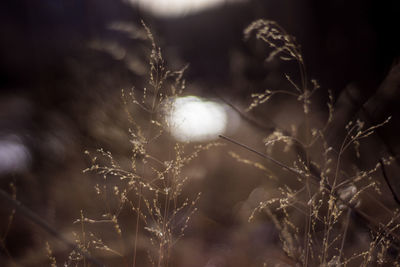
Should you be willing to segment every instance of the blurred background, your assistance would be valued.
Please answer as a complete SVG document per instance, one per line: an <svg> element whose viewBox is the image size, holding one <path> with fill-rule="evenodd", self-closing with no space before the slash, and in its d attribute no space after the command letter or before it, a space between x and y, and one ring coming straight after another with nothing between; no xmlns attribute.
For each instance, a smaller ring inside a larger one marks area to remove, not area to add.
<svg viewBox="0 0 400 267"><path fill-rule="evenodd" d="M16 185L16 198L69 239L82 209L94 215L102 209L94 200L96 175L81 172L91 164L83 152L101 147L112 152L120 158L127 158L129 153L127 123L121 98L121 89L135 88L141 92L147 85L149 69L148 60L151 46L147 39L141 20L151 29L170 69L177 70L189 64L185 77L187 81L186 99L177 102L178 117L191 114L188 120L205 122L204 126L184 125L179 129L171 129L170 140L204 143L217 139L217 134L224 134L265 152L262 139L276 128L290 130L293 125L300 128L303 122L295 103L278 97L267 106L242 115L251 102L251 94L272 90L284 90L290 86L285 79L284 72L298 77L296 65L284 64L277 60L265 62L269 51L266 45L253 39L244 42L243 29L256 19L263 18L276 21L295 37L303 52L309 77L319 80L321 89L315 94L313 119L316 125L322 125L327 116L327 89L333 92L336 110L328 141L335 146L346 122L359 116L371 124L383 121L390 114L394 119L363 149L367 158L356 163L361 166L368 166L377 160L376 155L396 157L400 148L397 136L400 125L398 102L400 98L400 43L397 31L399 24L397 16L400 4L396 1L243 0L113 0L49 0L35 1L22 0L0 2L0 187L11 194L10 182ZM175 266L260 266L266 258L274 258L278 263L286 260L279 248L279 238L271 223L246 223L250 212L260 201L274 196L277 182L267 179L266 173L235 161L228 153L231 149L245 158L259 160L251 154L228 144L203 153L186 170L189 177L187 196L201 190L203 195L198 205L199 210L188 228L187 237L176 245ZM70 251L17 212L9 227L8 223L12 208L0 199L1 266L48 266L45 241L52 242L61 265ZM397 164L389 171L394 186L400 191L400 181L396 180ZM147 266L144 246L140 251L140 266ZM109 266L119 266L113 258L104 257ZM285 155L275 150L276 156L284 159ZM201 131L200 137L189 135Z"/></svg>

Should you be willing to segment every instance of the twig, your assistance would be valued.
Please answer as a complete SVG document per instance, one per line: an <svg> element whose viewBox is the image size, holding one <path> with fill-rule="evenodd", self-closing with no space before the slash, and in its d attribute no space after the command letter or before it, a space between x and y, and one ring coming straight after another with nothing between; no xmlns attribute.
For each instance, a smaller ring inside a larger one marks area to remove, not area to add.
<svg viewBox="0 0 400 267"><path fill-rule="evenodd" d="M350 218L352 209L348 209L346 219L344 233L342 238L341 247L339 253L339 262L341 262L342 258L342 256L346 239L349 226Z"/></svg>
<svg viewBox="0 0 400 267"><path fill-rule="evenodd" d="M20 202L14 199L7 193L4 190L0 189L0 197L4 200L9 204L14 207L16 211L23 215L24 217L32 222L66 245L69 248L78 252L82 255L95 266L103 267L106 266L94 258L86 252L82 250L76 245L72 243L66 239L58 232L41 218L35 213Z"/></svg>
<svg viewBox="0 0 400 267"><path fill-rule="evenodd" d="M292 168L269 156L255 150L244 144L238 142L228 137L221 135L219 135L219 137L237 145L258 155L274 163L284 169L296 175L300 175L302 174L298 171Z"/></svg>
<svg viewBox="0 0 400 267"><path fill-rule="evenodd" d="M377 233L381 233L382 232L388 236L392 237L392 240L395 241L400 242L400 238L397 234L393 233L386 227L381 225L374 221L372 217L368 215L364 212L358 209L351 203L337 196L337 194L333 191L331 186L325 182L323 185L323 189L340 201L348 208L350 209L358 216L367 223L367 227L371 230ZM248 146L230 138L219 134L219 137L232 143L237 145L266 159L281 167L286 170L287 170L294 174L303 176L305 175L296 170L276 160L271 157L260 152ZM319 183L320 178L312 173L309 175L315 180L313 181ZM397 246L396 244L396 248L400 248Z"/></svg>
<svg viewBox="0 0 400 267"><path fill-rule="evenodd" d="M362 112L365 118L366 122L370 124L371 125L373 125L374 119L373 119L370 111L365 107L365 103L367 103L371 97L362 102L365 102L361 104L357 104L357 100L355 100L351 93L345 88L344 90L353 106L355 106L357 111L355 113L353 117L359 112ZM379 128L375 130L378 137L390 155L395 158L396 163L400 166L400 161L395 152L387 140L382 134L381 130Z"/></svg>
<svg viewBox="0 0 400 267"><path fill-rule="evenodd" d="M275 132L279 127L275 123L270 120L267 122L273 126L267 126L254 118L250 116L232 103L223 97L215 90L215 93L219 99L233 109L241 118L252 126L264 132L271 133ZM307 152L306 154L306 149L304 145L292 136L292 134L287 131L281 129L282 133L287 136L291 138L294 142L294 148L298 155L305 159ZM314 166L307 161L307 166L315 176L321 177L315 170ZM232 140L229 140L225 137L227 140L232 142ZM221 138L225 138L224 137L220 136Z"/></svg>
<svg viewBox="0 0 400 267"><path fill-rule="evenodd" d="M385 181L389 188L395 201L398 205L400 205L400 201L396 193L390 183L386 172L384 163L382 159L379 160L379 161L381 165L382 174L385 180Z"/></svg>
<svg viewBox="0 0 400 267"><path fill-rule="evenodd" d="M230 107L244 120L251 125L263 131L269 132L271 133L275 131L277 127L269 127L261 123L252 117L249 116L239 108L229 101L222 96L215 90L215 92L214 92L220 100ZM271 120L269 124L273 124Z"/></svg>

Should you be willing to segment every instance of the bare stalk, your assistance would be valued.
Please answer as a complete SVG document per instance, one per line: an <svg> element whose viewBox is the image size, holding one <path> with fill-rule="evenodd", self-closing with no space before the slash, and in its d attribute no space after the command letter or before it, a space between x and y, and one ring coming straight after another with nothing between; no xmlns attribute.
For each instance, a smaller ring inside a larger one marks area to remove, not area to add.
<svg viewBox="0 0 400 267"><path fill-rule="evenodd" d="M16 211L23 215L24 217L38 226L43 230L51 235L60 241L70 249L76 251L86 258L90 262L95 266L104 267L105 265L81 249L76 245L72 243L65 238L56 230L41 218L34 212L17 200L14 199L10 196L4 190L0 189L0 197L4 200L9 204L14 207Z"/></svg>

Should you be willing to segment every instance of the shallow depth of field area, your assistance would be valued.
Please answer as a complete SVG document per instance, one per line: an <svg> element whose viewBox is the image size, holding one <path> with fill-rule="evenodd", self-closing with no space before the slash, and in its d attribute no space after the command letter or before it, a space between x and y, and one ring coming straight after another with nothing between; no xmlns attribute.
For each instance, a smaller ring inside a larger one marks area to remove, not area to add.
<svg viewBox="0 0 400 267"><path fill-rule="evenodd" d="M204 267L279 266L400 266L400 212L399 153L400 45L395 33L399 25L396 16L399 4L357 0L350 3L288 0L280 1L239 0L153 1L59 1L0 3L0 21L3 29L0 44L0 204L0 266L164 266Z"/></svg>

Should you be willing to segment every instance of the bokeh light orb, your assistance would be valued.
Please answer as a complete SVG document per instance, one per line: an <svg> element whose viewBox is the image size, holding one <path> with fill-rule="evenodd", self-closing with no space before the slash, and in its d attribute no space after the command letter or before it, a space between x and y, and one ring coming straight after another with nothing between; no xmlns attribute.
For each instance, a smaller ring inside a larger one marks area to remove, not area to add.
<svg viewBox="0 0 400 267"><path fill-rule="evenodd" d="M15 173L19 173L24 171L27 169L30 162L30 154L28 148L21 142L19 140L16 136L9 136L6 138L0 138L0 175Z"/></svg>
<svg viewBox="0 0 400 267"><path fill-rule="evenodd" d="M132 4L137 5L142 8L153 13L155 15L163 17L169 17L180 16L197 12L205 10L210 8L215 7L226 2L226 0L129 0Z"/></svg>
<svg viewBox="0 0 400 267"><path fill-rule="evenodd" d="M193 141L197 142L206 141L217 139L219 134L223 134L225 132L228 118L226 109L223 104L217 102L206 100L193 96L174 98L167 114L167 121L171 134L176 140L184 142Z"/></svg>

